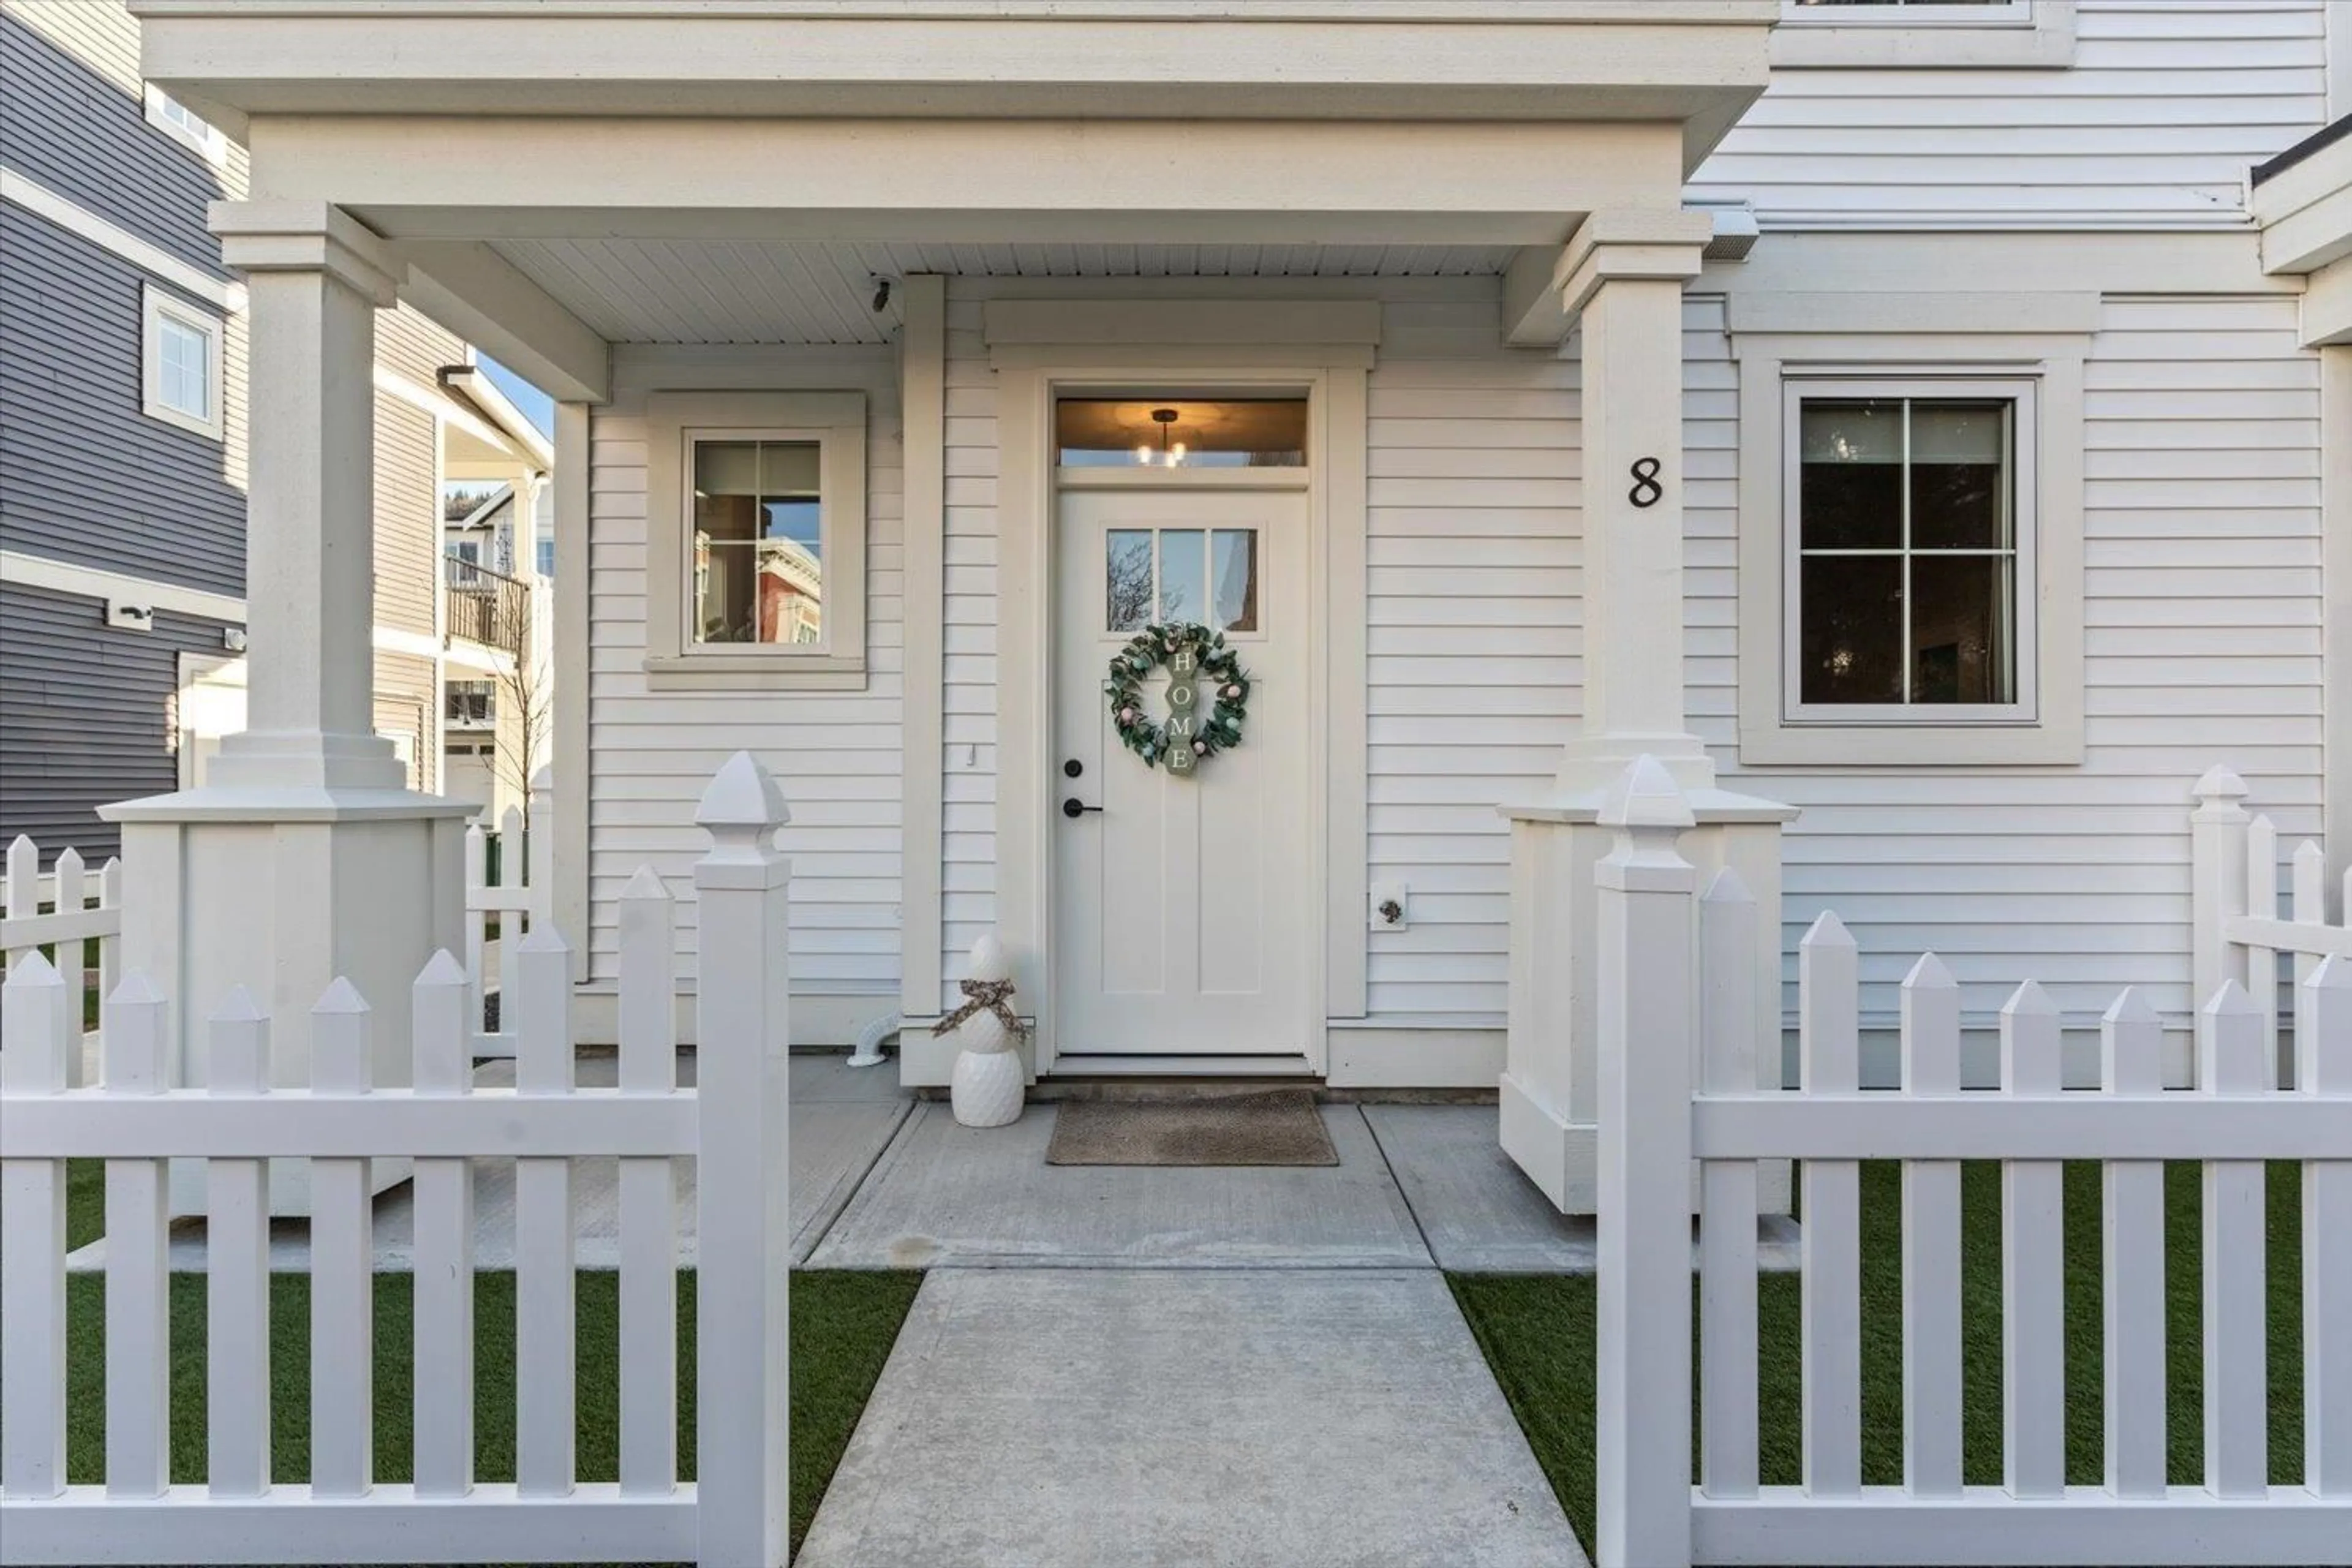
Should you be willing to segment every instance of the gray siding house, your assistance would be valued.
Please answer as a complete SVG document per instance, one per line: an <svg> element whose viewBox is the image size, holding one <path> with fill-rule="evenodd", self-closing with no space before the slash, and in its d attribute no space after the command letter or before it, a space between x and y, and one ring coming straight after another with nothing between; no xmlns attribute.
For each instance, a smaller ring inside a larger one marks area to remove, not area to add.
<svg viewBox="0 0 2352 1568"><path fill-rule="evenodd" d="M117 828L96 816L99 805L195 784L218 735L243 727L247 446L244 295L207 227L207 204L246 195L246 152L139 75L139 25L119 0L0 0L0 844L29 834L47 861L70 844L93 861L117 850ZM412 309L382 313L377 329L376 723L408 763L415 788L442 788L445 681L475 673L449 668L450 637L442 598L440 493L452 430L482 426L480 409L445 386L440 369L471 362L467 344Z"/></svg>

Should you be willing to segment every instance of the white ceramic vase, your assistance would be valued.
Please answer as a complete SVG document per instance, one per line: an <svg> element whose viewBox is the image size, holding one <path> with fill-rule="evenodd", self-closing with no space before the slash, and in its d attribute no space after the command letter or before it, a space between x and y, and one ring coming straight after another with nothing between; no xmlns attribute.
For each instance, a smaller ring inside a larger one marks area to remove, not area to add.
<svg viewBox="0 0 2352 1568"><path fill-rule="evenodd" d="M1019 1120L1025 1100L1025 1076L1021 1057L1004 1023L991 1010L982 1010L960 1025L953 1034L961 1047L951 1074L951 1110L958 1123L981 1129L1005 1125ZM999 982L1010 979L1010 964L1000 942L990 933L975 942L969 966L969 976L975 981Z"/></svg>

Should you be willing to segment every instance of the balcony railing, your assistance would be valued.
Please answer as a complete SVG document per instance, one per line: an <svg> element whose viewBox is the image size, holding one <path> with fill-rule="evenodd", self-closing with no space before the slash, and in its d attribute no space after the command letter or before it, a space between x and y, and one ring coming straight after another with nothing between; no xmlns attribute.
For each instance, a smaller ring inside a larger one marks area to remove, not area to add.
<svg viewBox="0 0 2352 1568"><path fill-rule="evenodd" d="M451 637L514 653L527 641L530 620L530 584L452 553L444 556L444 579L446 634Z"/></svg>

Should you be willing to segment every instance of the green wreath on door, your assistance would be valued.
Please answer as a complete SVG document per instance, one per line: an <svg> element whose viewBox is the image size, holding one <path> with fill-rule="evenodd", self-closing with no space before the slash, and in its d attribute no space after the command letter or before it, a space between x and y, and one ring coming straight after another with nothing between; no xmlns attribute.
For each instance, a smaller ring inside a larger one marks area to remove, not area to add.
<svg viewBox="0 0 2352 1568"><path fill-rule="evenodd" d="M1111 721L1123 744L1150 765L1165 766L1171 773L1191 773L1205 759L1240 743L1252 681L1234 650L1227 647L1223 634L1198 623L1150 624L1111 659L1106 687ZM1155 721L1144 709L1143 686L1155 670L1168 668L1167 717Z"/></svg>

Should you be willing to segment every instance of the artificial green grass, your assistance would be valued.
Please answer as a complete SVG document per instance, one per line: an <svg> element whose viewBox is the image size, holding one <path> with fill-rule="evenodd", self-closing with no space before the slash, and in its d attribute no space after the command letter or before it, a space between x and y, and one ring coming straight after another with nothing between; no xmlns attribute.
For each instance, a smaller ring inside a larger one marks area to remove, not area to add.
<svg viewBox="0 0 2352 1568"><path fill-rule="evenodd" d="M84 1247L102 1236L104 1220L103 1161L97 1159L75 1159L68 1161L67 1246L69 1251Z"/></svg>
<svg viewBox="0 0 2352 1568"><path fill-rule="evenodd" d="M1591 1277L1451 1276L1452 1289L1587 1551L1594 1545L1595 1289ZM1875 1163L1863 1168L1862 1462L1865 1484L1899 1484L1902 1479L1900 1166ZM1997 1163L1969 1163L1963 1172L1963 1470L1969 1484L1997 1484L2002 1479L2000 1184ZM2101 1184L2096 1163L2068 1163L2065 1178L2068 1482L2096 1485L2103 1478ZM2201 1224L2199 1166L2176 1163L2167 1170L2168 1403L2170 1480L2179 1485L2202 1480ZM2268 1170L2269 1458L2273 1483L2300 1483L2303 1467L2299 1166L2274 1163ZM1794 1484L1801 1477L1800 1279L1781 1273L1759 1280L1760 1474L1764 1484Z"/></svg>
<svg viewBox="0 0 2352 1568"><path fill-rule="evenodd" d="M795 1272L791 1279L791 1533L795 1552L842 1455L921 1281L915 1272ZM577 1477L608 1481L617 1477L617 1276L608 1271L577 1275ZM515 1463L515 1276L486 1271L476 1279L476 1474L482 1480L511 1480ZM377 1479L395 1483L411 1478L413 1393L412 1276L375 1276L375 1465ZM272 1275L271 1373L274 1479L299 1483L309 1477L309 1276ZM68 1480L78 1484L101 1481L104 1468L104 1279L78 1274L68 1280ZM201 1482L205 1475L205 1279L184 1273L171 1279L172 1477L175 1482ZM695 1275L685 1272L678 1280L679 1469L689 1479L695 1466Z"/></svg>

